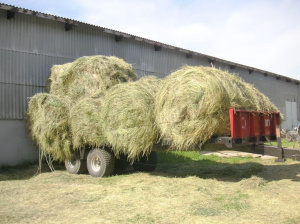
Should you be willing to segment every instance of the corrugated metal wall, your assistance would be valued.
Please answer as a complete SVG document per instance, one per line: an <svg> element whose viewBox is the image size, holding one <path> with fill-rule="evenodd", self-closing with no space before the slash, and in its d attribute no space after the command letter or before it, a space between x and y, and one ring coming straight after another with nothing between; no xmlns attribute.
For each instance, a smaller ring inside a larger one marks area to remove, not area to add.
<svg viewBox="0 0 300 224"><path fill-rule="evenodd" d="M43 91L47 76L50 69L54 64L61 64L72 61L80 56L89 55L114 55L123 59L127 62L132 64L138 76L151 75L155 75L159 77L163 77L185 64L211 66L206 58L201 56L197 56L187 59L185 52L164 48L160 51L155 51L153 45L148 43L129 38L123 38L121 42L116 42L114 35L100 31L101 30L80 26L76 26L70 31L65 31L65 27L64 23L23 14L16 13L16 17L10 20L6 19L6 10L0 10L0 94L0 119L23 119L27 103L30 96ZM216 63L216 67L224 68L237 73L246 81L251 83L272 99L279 109L285 111L285 100L294 100L298 102L298 118L300 113L299 104L299 86L268 76L255 72L250 75L247 69L239 68L230 70L229 65L220 63Z"/></svg>

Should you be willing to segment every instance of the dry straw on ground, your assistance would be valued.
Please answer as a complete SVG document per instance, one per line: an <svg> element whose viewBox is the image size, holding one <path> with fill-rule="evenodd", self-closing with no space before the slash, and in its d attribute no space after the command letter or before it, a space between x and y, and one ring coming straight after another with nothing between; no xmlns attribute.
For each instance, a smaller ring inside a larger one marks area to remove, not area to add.
<svg viewBox="0 0 300 224"><path fill-rule="evenodd" d="M267 112L278 110L270 101L270 100L251 85L243 81L237 76L215 68L186 66L173 73L164 80L163 85L156 97L156 121L160 130L162 139L169 144L176 150L187 150L197 146L201 146L214 135L226 135L230 133L228 108L230 107Z"/></svg>
<svg viewBox="0 0 300 224"><path fill-rule="evenodd" d="M128 82L136 80L136 75L134 74L132 66L123 60L116 57L110 56L87 56L76 59L66 70L64 70L58 77L50 77L51 81L52 79L50 93L57 95L64 96L66 95L73 100L77 100L82 97L94 97L100 95L112 86L116 84L124 82Z"/></svg>
<svg viewBox="0 0 300 224"><path fill-rule="evenodd" d="M83 98L74 105L70 110L70 116L69 118L72 136L72 140L74 148L82 148L86 146L104 146L107 144L107 140L103 135L102 126L102 122L100 117L100 113L102 105L102 101L101 98Z"/></svg>
<svg viewBox="0 0 300 224"><path fill-rule="evenodd" d="M28 105L28 109L27 113L30 131L33 139L37 144L43 153L47 154L51 154L54 160L59 160L63 161L67 158L71 157L72 151L71 136L70 136L68 119L69 109L70 102L63 98L49 94L45 93L39 93L32 97L31 98Z"/></svg>
<svg viewBox="0 0 300 224"><path fill-rule="evenodd" d="M148 76L143 78L136 82L119 84L111 88L106 94L103 103L103 107L101 111L101 115L103 124L103 130L107 139L110 144L115 155L118 156L122 154L128 155L128 159L132 161L139 158L140 156L147 155L151 152L153 144L154 144L158 136L157 128L155 124L154 101L156 93L161 85L161 80L158 79L152 76Z"/></svg>

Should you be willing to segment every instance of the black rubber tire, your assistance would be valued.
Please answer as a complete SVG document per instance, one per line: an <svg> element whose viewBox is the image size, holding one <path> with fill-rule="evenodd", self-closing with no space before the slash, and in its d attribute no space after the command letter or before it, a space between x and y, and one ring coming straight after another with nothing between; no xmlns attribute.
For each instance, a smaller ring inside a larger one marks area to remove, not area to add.
<svg viewBox="0 0 300 224"><path fill-rule="evenodd" d="M94 177L104 177L112 175L114 170L115 162L115 158L113 154L109 149L101 148L97 148L90 150L87 157L87 168L90 175Z"/></svg>
<svg viewBox="0 0 300 224"><path fill-rule="evenodd" d="M80 159L80 153L76 153L72 158L65 160L65 167L68 172L72 174L80 174L87 173L87 168L86 159Z"/></svg>
<svg viewBox="0 0 300 224"><path fill-rule="evenodd" d="M119 155L121 156L117 159L116 157L115 162L115 171L124 171L130 164L127 160L127 156L123 155Z"/></svg>
<svg viewBox="0 0 300 224"><path fill-rule="evenodd" d="M147 172L151 172L155 170L157 165L157 153L153 151L147 156L143 156L140 160L133 163L133 167L135 171Z"/></svg>

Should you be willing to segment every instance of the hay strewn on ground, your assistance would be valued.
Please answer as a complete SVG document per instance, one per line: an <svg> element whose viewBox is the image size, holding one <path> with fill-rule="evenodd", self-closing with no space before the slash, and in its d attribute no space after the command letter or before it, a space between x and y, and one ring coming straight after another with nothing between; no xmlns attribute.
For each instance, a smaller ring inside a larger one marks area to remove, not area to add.
<svg viewBox="0 0 300 224"><path fill-rule="evenodd" d="M176 150L187 150L198 145L200 146L215 135L225 135L230 133L228 109L230 107L268 112L277 110L277 108L261 93L251 85L243 81L237 76L215 68L186 66L173 73L164 80L163 85L156 97L156 121L161 133L162 139L169 144Z"/></svg>
<svg viewBox="0 0 300 224"><path fill-rule="evenodd" d="M158 136L158 131L155 124L154 103L155 95L161 85L161 80L151 76L142 78L138 81L130 83L123 83L112 87L106 94L103 103L103 107L101 111L101 117L103 124L103 130L108 141L112 147L112 149L116 156L123 154L128 155L128 159L132 161L139 158L140 156L147 155L151 152L152 147Z"/></svg>
<svg viewBox="0 0 300 224"><path fill-rule="evenodd" d="M70 116L69 118L72 136L72 140L74 148L82 148L88 145L91 146L106 146L107 142L106 138L103 136L102 125L100 114L102 102L101 98L83 98L74 105L70 110Z"/></svg>
<svg viewBox="0 0 300 224"><path fill-rule="evenodd" d="M72 151L72 145L68 122L69 108L70 102L63 98L49 94L45 93L39 93L30 98L27 114L30 127L31 134L33 139L37 144L43 153L52 155L54 160L58 160L62 161L66 159L71 157Z"/></svg>
<svg viewBox="0 0 300 224"><path fill-rule="evenodd" d="M132 66L123 60L116 57L110 56L86 56L77 59L71 64L69 68L65 70L56 78L49 77L52 81L50 93L61 96L67 96L73 100L77 100L82 97L94 97L100 95L112 86L119 83L133 81L137 78L133 71Z"/></svg>

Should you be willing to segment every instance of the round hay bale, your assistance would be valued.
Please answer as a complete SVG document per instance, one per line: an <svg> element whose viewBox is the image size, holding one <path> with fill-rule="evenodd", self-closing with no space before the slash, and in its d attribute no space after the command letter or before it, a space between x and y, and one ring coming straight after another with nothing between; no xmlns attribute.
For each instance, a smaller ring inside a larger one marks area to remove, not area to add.
<svg viewBox="0 0 300 224"><path fill-rule="evenodd" d="M75 104L70 110L70 115L69 119L70 123L70 127L72 135L72 140L74 148L82 148L86 146L94 146L98 147L107 145L107 138L103 135L102 126L102 121L100 116L100 112L102 107L102 102L101 98L83 98Z"/></svg>
<svg viewBox="0 0 300 224"><path fill-rule="evenodd" d="M230 107L268 112L278 109L261 93L251 85L244 82L237 76L215 68L186 66L173 73L165 79L162 86L156 96L156 121L161 134L161 138L175 150L188 150L194 147L202 145L214 135L226 135L230 134L229 118L228 109Z"/></svg>
<svg viewBox="0 0 300 224"><path fill-rule="evenodd" d="M61 96L67 96L73 100L77 100L82 97L96 97L100 95L112 86L116 84L124 82L128 82L136 80L136 76L131 65L127 63L123 60L116 57L98 56L86 56L77 59L71 64L69 68L64 71L53 84L50 93Z"/></svg>
<svg viewBox="0 0 300 224"><path fill-rule="evenodd" d="M50 94L44 93L39 93L30 98L27 111L27 116L30 130L32 138L37 144L42 152L46 154L51 154L54 160L64 161L66 159L71 157L72 153L72 148L71 137L69 131L69 125L68 121L69 107L70 103L66 100L62 98Z"/></svg>
<svg viewBox="0 0 300 224"><path fill-rule="evenodd" d="M60 88L60 87L62 84L60 83L61 79L60 78L63 73L68 69L69 69L72 63L65 63L67 64L59 65L53 65L48 76L46 83L46 91L47 93L51 93L52 88L55 93L55 89Z"/></svg>
<svg viewBox="0 0 300 224"><path fill-rule="evenodd" d="M124 154L128 156L128 160L132 162L142 156L147 155L151 152L153 144L154 144L158 137L158 131L155 124L154 103L155 95L161 85L161 80L160 80L152 76L145 77L135 82L118 84L107 91L105 95L101 112L101 116L103 124L103 130L114 153L117 157L121 154Z"/></svg>

